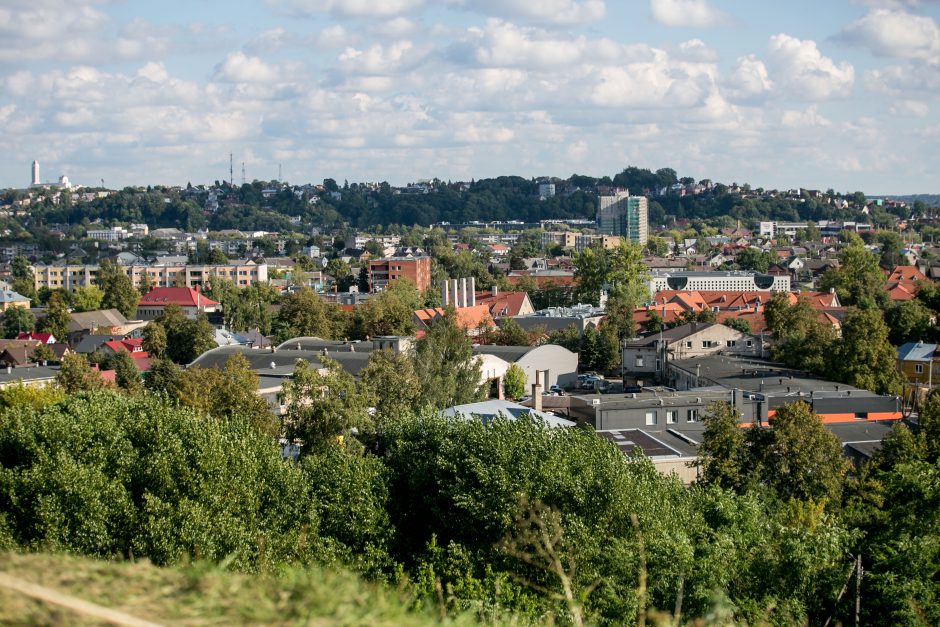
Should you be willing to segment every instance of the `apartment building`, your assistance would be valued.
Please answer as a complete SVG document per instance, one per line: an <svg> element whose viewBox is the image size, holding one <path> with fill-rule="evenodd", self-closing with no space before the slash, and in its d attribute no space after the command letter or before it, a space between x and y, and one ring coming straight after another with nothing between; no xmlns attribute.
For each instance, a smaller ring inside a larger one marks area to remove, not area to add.
<svg viewBox="0 0 940 627"><path fill-rule="evenodd" d="M598 197L597 226L601 234L623 237L635 243L645 245L648 239L648 198L641 196L631 196L628 190L618 189L610 189L602 192Z"/></svg>
<svg viewBox="0 0 940 627"><path fill-rule="evenodd" d="M749 272L723 272L691 271L679 272L668 270L651 270L650 291L654 295L663 290L680 290L706 292L715 291L724 291L746 292L759 291L788 292L791 288L790 276L786 274L779 275L763 274L757 274Z"/></svg>
<svg viewBox="0 0 940 627"><path fill-rule="evenodd" d="M134 287L138 288L147 281L143 278L148 275L150 285L157 287L169 287L180 286L192 288L207 284L214 278L223 278L232 281L236 286L245 287L254 282L268 282L268 264L247 260L227 264L213 265L204 264L162 265L157 264L120 266L131 279ZM99 265L52 265L38 264L33 266L34 286L36 290L46 287L50 289L62 288L72 290L78 287L96 284L99 269Z"/></svg>
<svg viewBox="0 0 940 627"><path fill-rule="evenodd" d="M431 258L427 256L418 256L414 257L392 257L381 259L369 260L369 281L371 292L378 292L384 290L390 282L400 278L406 278L414 282L419 291L423 292L430 288L431 280Z"/></svg>

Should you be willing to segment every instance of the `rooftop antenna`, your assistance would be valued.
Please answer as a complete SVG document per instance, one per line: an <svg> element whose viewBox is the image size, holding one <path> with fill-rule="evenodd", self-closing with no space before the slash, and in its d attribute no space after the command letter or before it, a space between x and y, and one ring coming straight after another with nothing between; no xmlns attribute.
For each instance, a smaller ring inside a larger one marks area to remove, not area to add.
<svg viewBox="0 0 940 627"><path fill-rule="evenodd" d="M234 186L233 164L233 155L234 154L230 153L230 184L233 188Z"/></svg>
<svg viewBox="0 0 940 627"><path fill-rule="evenodd" d="M242 184L245 185L246 183L245 163L243 161L242 163Z"/></svg>

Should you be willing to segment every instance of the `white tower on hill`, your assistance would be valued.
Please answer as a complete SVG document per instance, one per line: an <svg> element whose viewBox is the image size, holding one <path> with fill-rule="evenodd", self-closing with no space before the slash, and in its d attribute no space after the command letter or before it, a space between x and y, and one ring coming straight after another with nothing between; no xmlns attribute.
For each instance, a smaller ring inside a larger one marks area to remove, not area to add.
<svg viewBox="0 0 940 627"><path fill-rule="evenodd" d="M40 174L40 168L38 160L34 160L32 164L32 185L41 185Z"/></svg>

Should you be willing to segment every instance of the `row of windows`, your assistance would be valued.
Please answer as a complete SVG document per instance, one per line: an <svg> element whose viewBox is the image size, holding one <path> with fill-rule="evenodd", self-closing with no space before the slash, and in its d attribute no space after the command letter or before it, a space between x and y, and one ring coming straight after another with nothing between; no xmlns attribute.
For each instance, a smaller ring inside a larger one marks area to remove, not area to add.
<svg viewBox="0 0 940 627"><path fill-rule="evenodd" d="M659 424L659 411L646 411L645 424L648 426L654 426ZM665 424L678 424L679 410L665 410ZM688 409L686 412L686 422L693 423L699 422L699 409Z"/></svg>
<svg viewBox="0 0 940 627"><path fill-rule="evenodd" d="M701 348L714 348L719 346L719 341L715 340L705 340L701 341ZM730 348L737 346L737 340L726 340L726 346ZM688 339L685 343L686 348L693 348L694 341ZM749 348L753 346L753 340L749 339L745 341L745 346Z"/></svg>

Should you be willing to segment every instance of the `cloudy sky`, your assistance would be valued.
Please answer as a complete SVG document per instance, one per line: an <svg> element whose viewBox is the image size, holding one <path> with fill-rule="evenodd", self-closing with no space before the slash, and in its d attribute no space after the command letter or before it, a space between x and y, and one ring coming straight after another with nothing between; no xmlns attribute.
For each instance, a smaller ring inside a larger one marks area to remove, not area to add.
<svg viewBox="0 0 940 627"><path fill-rule="evenodd" d="M398 184L425 178L466 179L505 174L527 176L616 173L628 165L675 168L681 175L762 186L859 189L871 194L940 192L940 0L310 0L218 1L214 0L4 0L0 6L0 187L25 187L33 158L41 161L44 181L66 173L73 182L108 185L201 183L228 178L229 152L234 154L237 183L244 163L248 180L277 178L279 163L285 180L296 183L332 178Z"/></svg>

